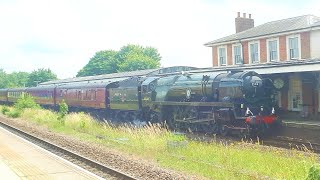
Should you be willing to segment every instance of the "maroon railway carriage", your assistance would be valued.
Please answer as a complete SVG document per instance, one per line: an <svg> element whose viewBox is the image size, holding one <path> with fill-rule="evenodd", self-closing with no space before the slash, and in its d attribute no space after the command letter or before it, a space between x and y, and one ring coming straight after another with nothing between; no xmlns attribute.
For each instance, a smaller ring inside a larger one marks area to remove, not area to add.
<svg viewBox="0 0 320 180"><path fill-rule="evenodd" d="M55 87L57 87L53 85L51 86L42 86L27 88L25 92L32 96L35 102L42 105L47 106L54 106L55 104L55 96L54 98L55 92Z"/></svg>
<svg viewBox="0 0 320 180"><path fill-rule="evenodd" d="M0 102L6 103L8 100L8 95L7 97L8 93L8 89L0 89Z"/></svg>
<svg viewBox="0 0 320 180"><path fill-rule="evenodd" d="M18 99L22 96L24 96L26 89L27 88L15 88L13 89L8 89L8 101L9 103L13 103L17 102Z"/></svg>
<svg viewBox="0 0 320 180"><path fill-rule="evenodd" d="M62 103L63 98L69 107L80 108L104 109L109 107L109 93L107 90L108 87L116 87L118 83L116 82L103 82L99 83L83 83L66 85L58 86L56 89L56 104Z"/></svg>

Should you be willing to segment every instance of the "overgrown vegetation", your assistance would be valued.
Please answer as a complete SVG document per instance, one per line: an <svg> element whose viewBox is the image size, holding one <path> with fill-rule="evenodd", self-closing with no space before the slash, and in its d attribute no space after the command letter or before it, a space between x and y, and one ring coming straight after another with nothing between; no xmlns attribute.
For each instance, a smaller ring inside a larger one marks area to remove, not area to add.
<svg viewBox="0 0 320 180"><path fill-rule="evenodd" d="M21 111L27 108L35 109L39 109L40 107L40 105L36 103L35 102L32 96L26 94L22 96L21 96L14 105L14 108L19 111Z"/></svg>
<svg viewBox="0 0 320 180"><path fill-rule="evenodd" d="M68 105L66 104L64 98L61 103L59 105L59 113L58 120L59 120L61 124L65 124L65 117L68 113L69 109L68 110Z"/></svg>
<svg viewBox="0 0 320 180"><path fill-rule="evenodd" d="M320 165L318 164L319 165L315 165L310 168L309 173L307 179L308 180L319 180L320 178Z"/></svg>
<svg viewBox="0 0 320 180"><path fill-rule="evenodd" d="M1 112L3 113L1 114L5 114L11 110L6 106L2 106Z"/></svg>
<svg viewBox="0 0 320 180"><path fill-rule="evenodd" d="M114 127L108 124L100 124L90 116L84 113L71 113L67 114L67 108L61 103L59 112L54 112L33 106L30 108L22 108L20 115L21 119L29 121L39 125L47 127L49 130L66 134L88 142L101 144L109 148L118 150L141 157L165 167L213 179L306 179L310 180L319 178L319 165L317 165L317 158L314 154L307 152L302 152L295 150L289 150L279 149L241 142L235 144L209 143L190 141L182 134L175 134L157 125L149 125L143 128L135 128L130 126ZM20 106L16 105L12 107L1 106L1 112L7 115L16 110ZM62 113L63 115L64 123L61 122Z"/></svg>

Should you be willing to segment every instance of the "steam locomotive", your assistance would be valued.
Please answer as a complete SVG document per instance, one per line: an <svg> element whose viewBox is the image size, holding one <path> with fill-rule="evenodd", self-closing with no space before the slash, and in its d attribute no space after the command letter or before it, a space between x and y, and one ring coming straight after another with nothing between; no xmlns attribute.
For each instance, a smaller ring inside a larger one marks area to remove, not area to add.
<svg viewBox="0 0 320 180"><path fill-rule="evenodd" d="M230 133L251 134L263 133L271 127L279 122L275 112L276 104L273 98L274 90L271 80L262 78L259 74L249 70L249 72L234 72L224 73L218 72L196 73L192 74L185 72L163 76L135 76L128 78L120 78L110 79L106 82L86 83L73 83L62 85L50 85L27 88L11 89L0 89L0 102L7 103L15 103L19 97L25 94L33 96L34 100L41 105L56 108L64 99L70 108L99 113L107 119L122 122L130 123L138 121L148 121L154 123L161 123L166 122L170 128L176 129L176 128L209 133L219 133L226 135Z"/></svg>

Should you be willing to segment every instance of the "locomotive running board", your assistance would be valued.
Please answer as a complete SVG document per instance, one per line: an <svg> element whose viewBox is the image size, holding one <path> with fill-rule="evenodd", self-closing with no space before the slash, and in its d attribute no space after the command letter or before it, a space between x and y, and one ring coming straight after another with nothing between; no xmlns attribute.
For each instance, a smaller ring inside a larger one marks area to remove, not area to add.
<svg viewBox="0 0 320 180"><path fill-rule="evenodd" d="M214 121L214 119L201 119L193 121L189 121L192 119L188 120L173 120L177 122L190 123L196 123L207 122Z"/></svg>
<svg viewBox="0 0 320 180"><path fill-rule="evenodd" d="M160 101L156 101L152 103L155 105L170 106L205 106L218 107L222 107L233 108L235 104L223 102L176 102L164 101L166 102Z"/></svg>

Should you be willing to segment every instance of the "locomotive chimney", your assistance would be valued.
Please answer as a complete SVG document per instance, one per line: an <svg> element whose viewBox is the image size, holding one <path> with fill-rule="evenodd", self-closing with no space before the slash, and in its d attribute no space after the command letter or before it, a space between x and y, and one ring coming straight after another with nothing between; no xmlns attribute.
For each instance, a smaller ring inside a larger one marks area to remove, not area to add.
<svg viewBox="0 0 320 180"><path fill-rule="evenodd" d="M243 13L243 17L240 17L240 12L237 12L237 17L235 19L235 23L236 33L238 33L249 29L254 27L254 19L251 18L251 14L249 14L249 18L246 17L246 13Z"/></svg>

